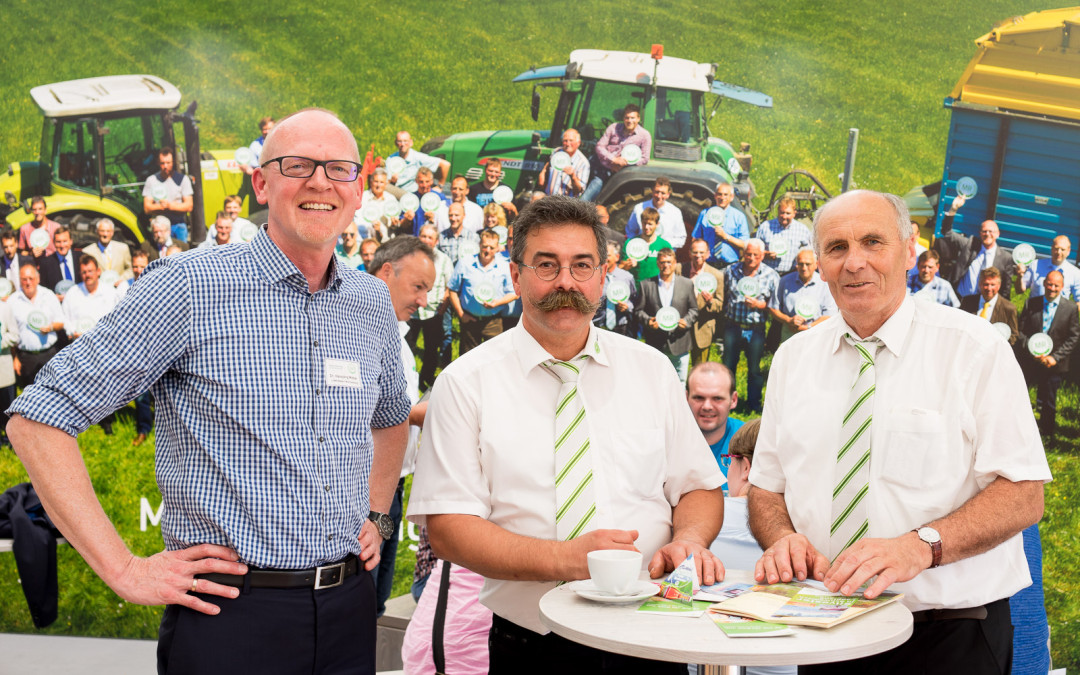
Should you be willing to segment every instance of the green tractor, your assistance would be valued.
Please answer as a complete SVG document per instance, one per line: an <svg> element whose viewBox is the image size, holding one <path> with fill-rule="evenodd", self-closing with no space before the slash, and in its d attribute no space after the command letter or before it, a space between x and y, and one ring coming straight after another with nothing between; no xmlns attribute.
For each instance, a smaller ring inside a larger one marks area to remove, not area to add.
<svg viewBox="0 0 1080 675"><path fill-rule="evenodd" d="M249 184L235 159L235 151L200 152L198 125L194 114L198 103L192 102L184 112L178 112L182 94L174 85L149 74L89 78L40 86L31 89L31 96L44 115L40 160L12 163L0 177L0 217L13 229L30 221L30 199L37 194L45 197L49 218L70 226L77 245L93 242L95 221L104 216L115 221L117 238L136 245L148 237L148 224L143 212L142 190L148 176L157 171L157 150L164 146L175 147L176 168L192 178L195 206L190 218L192 242L204 239L207 219L221 209L225 195L240 194L244 197L243 214L253 199Z"/></svg>
<svg viewBox="0 0 1080 675"><path fill-rule="evenodd" d="M662 47L655 46L652 54L595 50L574 50L566 65L534 68L516 77L514 82L533 82L531 110L533 120L539 119L542 86L561 90L550 129L469 132L433 139L425 144L421 151L450 161L452 174L464 174L471 182L483 178L484 164L494 157L502 160L503 182L514 189L517 202L526 202L530 192L538 188L538 175L553 151L559 148L563 130L575 127L582 136L582 150L591 158L596 143L610 124L622 120L621 110L631 102L642 108L641 123L651 134L653 142L648 164L624 168L606 180L596 201L609 209L611 227L622 230L634 206L650 196L655 177L664 175L672 182L672 203L681 208L689 233L702 209L713 205L716 184L724 180L733 184L739 205L753 225L755 213L750 204L755 192L749 177L752 162L748 143L742 143L738 153L728 142L710 135L708 124L725 98L769 109L772 105L771 96L713 79L719 66L662 56ZM710 107L706 99L709 93L716 95Z"/></svg>

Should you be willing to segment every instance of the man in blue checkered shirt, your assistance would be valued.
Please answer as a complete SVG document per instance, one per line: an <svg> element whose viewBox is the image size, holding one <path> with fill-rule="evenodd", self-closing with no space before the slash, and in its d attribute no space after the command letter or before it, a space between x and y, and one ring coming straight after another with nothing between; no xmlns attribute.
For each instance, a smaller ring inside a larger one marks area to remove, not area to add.
<svg viewBox="0 0 1080 675"><path fill-rule="evenodd" d="M960 308L960 301L950 284L938 275L940 258L937 252L932 250L926 250L920 254L917 260L917 274L908 278L908 292L917 299L925 300L956 308Z"/></svg>
<svg viewBox="0 0 1080 675"><path fill-rule="evenodd" d="M375 567L385 523L402 464L410 406L403 375L398 327L385 283L338 263L333 248L361 202L357 142L345 124L326 111L306 110L281 120L269 135L252 181L258 201L268 205L269 221L252 242L211 247L156 261L113 312L54 360L12 406L8 433L53 521L102 579L125 600L140 604L165 604L158 649L158 672L374 672L375 604L372 576L361 571ZM156 474L164 505L161 528L166 550L143 559L130 553L98 503L77 446L78 433L149 388L157 403Z"/></svg>
<svg viewBox="0 0 1080 675"><path fill-rule="evenodd" d="M772 268L762 264L766 248L760 239L752 238L746 242L741 262L724 268L725 286L724 314L726 318L723 361L732 373L736 372L740 355L744 350L747 358L748 386L746 411L761 412L761 395L764 381L761 372L761 362L765 348L766 318L769 313L768 306L775 296L779 287L780 277Z"/></svg>

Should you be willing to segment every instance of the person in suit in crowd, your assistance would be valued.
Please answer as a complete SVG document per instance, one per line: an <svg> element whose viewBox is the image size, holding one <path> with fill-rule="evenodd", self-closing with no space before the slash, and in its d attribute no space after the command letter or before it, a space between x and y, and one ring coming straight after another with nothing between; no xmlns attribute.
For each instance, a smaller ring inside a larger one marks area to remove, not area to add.
<svg viewBox="0 0 1080 675"><path fill-rule="evenodd" d="M665 248L657 253L658 277L647 279L641 282L640 303L636 312L646 343L658 349L668 357L678 372L680 381L685 382L689 360L689 354L692 341L692 327L698 316L698 308L693 284L689 279L675 274L675 255L673 249ZM657 323L656 314L660 309L669 306L678 310L680 317L675 329L666 330Z"/></svg>
<svg viewBox="0 0 1080 675"><path fill-rule="evenodd" d="M1057 392L1069 367L1070 357L1080 338L1080 316L1076 302L1063 296L1064 276L1054 269L1044 279L1044 293L1042 297L1029 298L1020 315L1019 324L1020 339L1017 344L1022 346L1018 355L1024 370L1028 386L1036 386L1037 405L1039 412L1039 430L1045 436L1053 436L1056 432ZM1028 340L1037 333L1044 333L1052 339L1053 345L1050 353L1037 356L1031 354L1028 348Z"/></svg>
<svg viewBox="0 0 1080 675"><path fill-rule="evenodd" d="M961 309L986 319L993 324L1003 323L1010 328L1009 344L1014 346L1018 338L1018 313L1013 303L1000 297L1001 273L996 267L990 267L980 272L979 285L979 295L964 296L961 300Z"/></svg>

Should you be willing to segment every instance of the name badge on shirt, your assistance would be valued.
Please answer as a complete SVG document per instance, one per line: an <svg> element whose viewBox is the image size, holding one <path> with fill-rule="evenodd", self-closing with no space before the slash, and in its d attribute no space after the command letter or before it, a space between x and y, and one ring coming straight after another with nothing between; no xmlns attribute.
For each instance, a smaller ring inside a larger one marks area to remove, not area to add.
<svg viewBox="0 0 1080 675"><path fill-rule="evenodd" d="M360 367L358 362L336 359L326 358L324 361L324 370L326 386L332 386L356 388L358 389L362 387L360 375Z"/></svg>

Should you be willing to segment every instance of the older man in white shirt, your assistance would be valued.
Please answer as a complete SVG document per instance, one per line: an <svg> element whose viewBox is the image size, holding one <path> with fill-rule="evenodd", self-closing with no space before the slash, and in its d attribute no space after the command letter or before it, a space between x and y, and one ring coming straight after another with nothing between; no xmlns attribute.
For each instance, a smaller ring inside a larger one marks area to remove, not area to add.
<svg viewBox="0 0 1080 675"><path fill-rule="evenodd" d="M452 180L450 192L451 196L451 204L458 203L464 207L464 227L470 231L479 232L484 227L484 209L474 202L468 199L469 187L467 179L459 175ZM450 227L447 204L441 204L435 215L435 223L439 231Z"/></svg>
<svg viewBox="0 0 1080 675"><path fill-rule="evenodd" d="M120 296L112 286L99 283L101 271L95 258L85 253L80 260L80 269L83 281L66 292L62 305L65 331L72 340L76 339L93 328L99 320L114 308Z"/></svg>
<svg viewBox="0 0 1080 675"><path fill-rule="evenodd" d="M19 387L25 387L32 383L37 373L58 350L59 331L64 328L64 318L60 303L55 294L50 290L41 286L39 273L34 265L26 263L19 270L19 289L7 301L12 313L18 335L13 364Z"/></svg>
<svg viewBox="0 0 1080 675"><path fill-rule="evenodd" d="M915 242L904 201L892 195L858 189L835 198L816 214L814 247L820 252L821 270L841 313L820 327L794 336L778 349L772 365L759 438L750 475L749 526L765 551L757 565L755 579L772 583L812 577L834 592L875 598L888 588L906 594L902 602L915 613L914 634L903 645L873 657L806 668L808 672L849 673L888 672L914 668L925 673L1001 673L1010 668L1012 635L1008 598L1031 583L1020 532L1042 516L1044 483L1051 478L1021 372L1009 346L988 323L966 313L909 298L905 286L906 271L915 263ZM805 383L814 383L813 396L806 396Z"/></svg>

